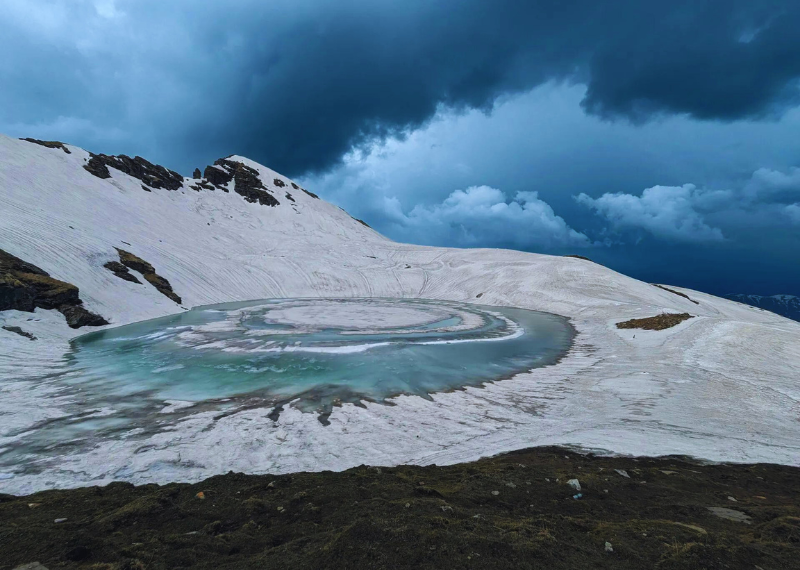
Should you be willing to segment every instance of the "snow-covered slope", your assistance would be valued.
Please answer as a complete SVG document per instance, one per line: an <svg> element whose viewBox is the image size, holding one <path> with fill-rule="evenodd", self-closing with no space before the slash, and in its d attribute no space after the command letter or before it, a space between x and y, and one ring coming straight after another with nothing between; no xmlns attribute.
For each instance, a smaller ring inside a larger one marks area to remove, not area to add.
<svg viewBox="0 0 800 570"><path fill-rule="evenodd" d="M570 317L578 332L574 348L560 364L476 389L434 395L432 400L402 396L391 406L372 404L336 408L326 428L312 415L288 408L275 423L266 416L270 410L250 409L220 419L200 412L183 421L180 429L129 441L102 442L90 453L65 458L58 471L0 481L0 487L16 492L53 484L67 486L118 479L145 480L195 479L231 469L255 472L345 468L356 464L449 463L528 446L556 443L635 454L681 453L714 460L779 462L800 465L800 324L776 315L694 291L674 288L699 303L584 260L501 250L422 247L392 242L332 205L296 188L284 177L243 157L228 157L256 170L266 189L281 203L275 207L249 202L234 191L192 189L189 178L179 190L143 189L142 181L111 168L111 178L100 179L83 168L91 156L78 147L52 148L0 136L0 248L80 288L84 306L116 325L173 313L193 306L228 301L280 297L410 297L453 300L536 309ZM0 325L19 326L39 338L35 342L0 328L0 451L36 423L62 414L56 381L35 380L59 363L71 337L86 331L69 329L60 313L38 309L35 313L0 311ZM183 300L180 306L151 287L120 280L102 265L118 259L117 246L149 262ZM663 312L688 312L697 317L665 331L618 330L615 322Z"/></svg>

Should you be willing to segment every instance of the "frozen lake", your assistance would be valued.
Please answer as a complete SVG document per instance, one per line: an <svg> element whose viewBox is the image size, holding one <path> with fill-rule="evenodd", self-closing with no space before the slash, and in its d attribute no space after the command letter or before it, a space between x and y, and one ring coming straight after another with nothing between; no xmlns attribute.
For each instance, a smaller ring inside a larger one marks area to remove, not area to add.
<svg viewBox="0 0 800 570"><path fill-rule="evenodd" d="M225 416L243 408L272 407L275 420L288 404L304 412L315 413L324 425L333 406L341 403L380 402L400 394L424 396L506 378L557 361L569 348L574 330L563 317L522 309L490 307L442 301L388 299L284 299L231 303L201 307L184 313L93 333L74 339L65 369L57 381L74 404L63 417L54 419L21 436L0 458L0 466L7 468L89 447L101 440L128 436L134 431L144 435L170 429L189 414L208 410Z"/></svg>

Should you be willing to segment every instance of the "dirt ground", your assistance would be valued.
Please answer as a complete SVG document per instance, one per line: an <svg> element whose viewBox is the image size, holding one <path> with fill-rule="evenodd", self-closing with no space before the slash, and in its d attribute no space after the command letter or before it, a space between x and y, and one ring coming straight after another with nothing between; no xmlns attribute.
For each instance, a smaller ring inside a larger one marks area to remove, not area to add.
<svg viewBox="0 0 800 570"><path fill-rule="evenodd" d="M615 568L787 570L800 567L800 469L773 465L703 465L679 458L610 458L586 456L553 447L531 449L455 466L375 468L362 466L343 472L302 473L280 476L254 476L230 473L195 484L133 485L122 483L63 491L47 491L24 497L0 495L0 570L36 561L48 568L80 568L97 570L329 568L533 568L552 569ZM577 478L581 490L568 483Z"/></svg>

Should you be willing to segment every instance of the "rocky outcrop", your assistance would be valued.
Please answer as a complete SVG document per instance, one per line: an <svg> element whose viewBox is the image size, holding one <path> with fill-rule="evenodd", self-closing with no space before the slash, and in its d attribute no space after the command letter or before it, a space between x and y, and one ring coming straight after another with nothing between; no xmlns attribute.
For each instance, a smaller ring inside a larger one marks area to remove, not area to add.
<svg viewBox="0 0 800 570"><path fill-rule="evenodd" d="M109 324L104 318L85 309L79 296L79 289L74 285L53 278L43 270L0 249L0 310L16 310L30 312L37 308L58 310L64 315L70 328L78 328L84 326L99 326Z"/></svg>
<svg viewBox="0 0 800 570"><path fill-rule="evenodd" d="M273 180L273 184L277 187L284 187L287 185L280 179L276 178Z"/></svg>
<svg viewBox="0 0 800 570"><path fill-rule="evenodd" d="M695 300L690 298L688 295L661 285L653 283L652 285L656 287L684 298L690 301L695 304L699 304L699 302Z"/></svg>
<svg viewBox="0 0 800 570"><path fill-rule="evenodd" d="M213 191L216 187L205 179L201 179L198 183L189 185L190 188L198 192L204 189ZM226 192L229 191L225 188L221 188Z"/></svg>
<svg viewBox="0 0 800 570"><path fill-rule="evenodd" d="M300 188L302 191L311 197L315 199L319 199L319 197L318 195L303 188Z"/></svg>
<svg viewBox="0 0 800 570"><path fill-rule="evenodd" d="M194 172L193 173L193 178L196 179L200 179L202 176L201 172L199 168L195 168Z"/></svg>
<svg viewBox="0 0 800 570"><path fill-rule="evenodd" d="M233 173L216 165L223 159L220 159L213 165L206 166L203 173L204 178L214 185L219 187L223 187L229 183L234 177Z"/></svg>
<svg viewBox="0 0 800 570"><path fill-rule="evenodd" d="M37 340L37 337L30 333L25 331L17 326L2 326L2 329L15 334L22 336L31 340Z"/></svg>
<svg viewBox="0 0 800 570"><path fill-rule="evenodd" d="M67 154L71 154L71 152L62 142L58 141L47 141L31 138L22 138L22 140L43 146L48 148L59 149L63 150Z"/></svg>
<svg viewBox="0 0 800 570"><path fill-rule="evenodd" d="M126 266L121 263L117 261L111 261L104 264L104 267L110 271L116 276L123 280L139 284L141 283L135 276L131 274Z"/></svg>
<svg viewBox="0 0 800 570"><path fill-rule="evenodd" d="M279 205L279 201L267 190L260 179L258 171L240 162L225 158L216 160L213 166L208 166L205 170L205 178L215 185L228 184L232 179L234 182L234 191L249 202L273 207Z"/></svg>
<svg viewBox="0 0 800 570"><path fill-rule="evenodd" d="M57 308L62 313L66 319L68 326L73 329L80 328L84 326L100 326L110 324L104 318L87 310L80 304L74 305L63 305Z"/></svg>
<svg viewBox="0 0 800 570"><path fill-rule="evenodd" d="M115 247L119 255L121 265L128 269L132 269L141 273L145 280L154 286L158 291L178 304L182 302L181 297L176 294L168 280L158 275L151 264L139 257L127 251ZM128 273L128 275L140 283L134 276ZM120 275L116 275L122 278L126 278ZM117 262L108 262L112 264Z"/></svg>
<svg viewBox="0 0 800 570"><path fill-rule="evenodd" d="M183 186L183 177L178 173L159 165L155 165L143 158L138 156L132 158L125 155L113 156L90 153L91 156L84 169L101 179L106 179L111 176L108 167L112 167L141 181L149 187L157 189L177 190Z"/></svg>

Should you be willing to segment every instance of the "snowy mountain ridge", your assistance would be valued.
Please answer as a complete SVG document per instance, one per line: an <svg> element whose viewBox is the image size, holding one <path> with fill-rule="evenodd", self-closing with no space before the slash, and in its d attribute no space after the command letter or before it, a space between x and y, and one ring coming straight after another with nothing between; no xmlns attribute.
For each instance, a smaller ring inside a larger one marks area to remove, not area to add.
<svg viewBox="0 0 800 570"><path fill-rule="evenodd" d="M137 481L192 480L231 470L266 472L345 468L357 464L450 463L534 445L567 444L582 448L645 455L679 453L720 461L768 461L800 465L800 425L795 421L800 398L800 323L722 298L676 287L658 288L583 259L504 250L425 247L393 242L273 170L238 155L222 159L195 178L179 177L142 159L95 155L72 145L44 145L0 136L0 249L80 291L81 306L115 326L166 315L207 304L281 297L371 297L439 299L540 310L568 317L578 332L573 347L561 362L482 387L431 395L431 399L399 395L392 406L344 404L332 412L326 428L314 416L289 407L273 422L265 409L247 409L220 419L198 411L182 424L186 429L154 434L145 441L99 443L92 454L65 459L58 476L67 485L125 477ZM0 328L0 447L77 402L60 395L56 375L70 349L69 339L95 328L72 329L57 310L38 308L34 310L0 310L0 325L23 330L36 340ZM663 313L689 313L692 318L663 331L620 330L615 323ZM0 484L16 492L38 486L35 478Z"/></svg>
<svg viewBox="0 0 800 570"><path fill-rule="evenodd" d="M773 295L769 296L749 294L728 294L725 298L763 309L783 316L796 321L800 321L800 297L786 294Z"/></svg>

